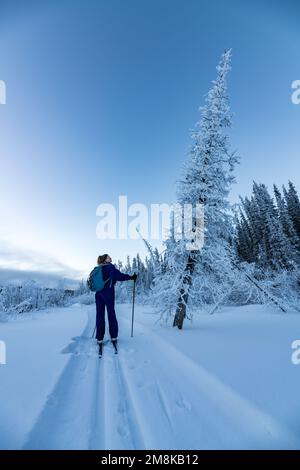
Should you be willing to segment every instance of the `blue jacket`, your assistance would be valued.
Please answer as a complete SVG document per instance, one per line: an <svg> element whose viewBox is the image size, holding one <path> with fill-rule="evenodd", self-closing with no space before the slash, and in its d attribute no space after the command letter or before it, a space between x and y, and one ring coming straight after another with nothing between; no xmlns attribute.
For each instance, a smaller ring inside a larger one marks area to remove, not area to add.
<svg viewBox="0 0 300 470"><path fill-rule="evenodd" d="M109 278L113 281L111 282L107 282L103 290L112 287L116 284L117 281L125 281L130 280L131 276L127 274L122 273L111 263L104 263L102 269L103 277L104 281L108 279Z"/></svg>

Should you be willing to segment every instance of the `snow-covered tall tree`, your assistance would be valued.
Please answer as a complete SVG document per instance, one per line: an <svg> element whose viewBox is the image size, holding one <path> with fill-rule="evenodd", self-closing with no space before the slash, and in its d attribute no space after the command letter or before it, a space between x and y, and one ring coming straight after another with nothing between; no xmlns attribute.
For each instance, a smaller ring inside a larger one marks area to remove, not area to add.
<svg viewBox="0 0 300 470"><path fill-rule="evenodd" d="M300 202L299 197L295 188L295 187L291 181L289 181L288 187L288 191L284 186L283 188L285 199L287 205L287 209L294 226L294 228L299 238L300 238Z"/></svg>
<svg viewBox="0 0 300 470"><path fill-rule="evenodd" d="M280 222L284 233L289 240L292 246L293 250L292 257L293 255L294 260L299 262L300 246L300 239L295 229L295 227L288 211L287 205L279 190L275 184L274 186L274 192L276 200Z"/></svg>
<svg viewBox="0 0 300 470"><path fill-rule="evenodd" d="M181 329L185 318L189 295L192 294L193 276L199 273L223 270L228 268L227 264L226 250L231 229L231 218L229 214L229 206L228 197L231 186L234 180L233 170L238 160L237 156L230 149L229 137L228 133L231 126L231 116L227 86L227 77L231 67L231 49L223 54L217 68L217 78L213 81L212 86L206 97L206 105L200 109L202 115L192 134L194 142L191 148L189 159L185 166L183 179L179 182L178 199L181 204L202 204L204 208L204 245L202 250L191 251L185 253L185 263L181 289L177 304L176 313L174 319L174 325Z"/></svg>
<svg viewBox="0 0 300 470"><path fill-rule="evenodd" d="M236 232L235 243L236 250L239 258L250 263L256 260L253 251L253 238L251 232L251 227L243 211L241 209L239 215L235 217L235 228Z"/></svg>
<svg viewBox="0 0 300 470"><path fill-rule="evenodd" d="M167 269L156 281L156 285L161 285L161 292L165 292L168 286L170 292L174 294L173 300L176 310L173 325L181 329L187 312L187 305L194 295L193 280L197 273L214 269L221 257L225 268L225 251L231 227L229 212L228 194L234 178L233 173L234 167L238 160L235 154L230 149L228 132L231 125L231 116L227 88L227 77L230 70L231 50L227 50L222 56L217 68L217 78L212 82L212 86L207 95L205 106L200 108L201 116L192 133L193 143L190 148L188 158L183 170L183 176L178 185L178 201L182 207L187 203L193 206L192 238L184 236L179 240L170 238L167 242L165 254ZM197 236L196 217L196 204L204 205L204 247L200 250L196 248L188 249ZM222 268L219 262L218 269Z"/></svg>
<svg viewBox="0 0 300 470"><path fill-rule="evenodd" d="M287 202L282 196L278 188L274 185L275 202L265 185L253 182L253 193L250 199L248 198L241 199L241 204L240 213L236 227L236 235L235 244L238 256L241 261L254 262L260 269L267 270L294 269L299 262L299 244L300 240L296 232L292 219L288 210Z"/></svg>

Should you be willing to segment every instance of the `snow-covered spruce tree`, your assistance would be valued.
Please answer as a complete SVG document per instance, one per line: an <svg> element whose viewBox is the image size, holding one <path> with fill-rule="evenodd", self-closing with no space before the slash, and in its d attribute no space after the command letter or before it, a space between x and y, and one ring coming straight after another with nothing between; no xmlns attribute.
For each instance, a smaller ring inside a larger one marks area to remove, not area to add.
<svg viewBox="0 0 300 470"><path fill-rule="evenodd" d="M193 228L192 232L196 237L197 231L195 214L197 204L202 204L204 208L204 245L202 249L187 249L193 239L183 237L179 240L173 239L167 240L165 256L167 269L155 282L156 286L160 285L161 299L161 304L167 311L175 308L173 325L181 329L187 313L187 306L192 304L194 298L199 295L201 288L201 283L195 286L194 280L208 275L222 282L224 271L230 272L230 262L226 254L231 225L228 197L231 185L234 180L233 170L238 160L234 152L230 151L228 132L231 125L231 116L227 91L227 75L230 70L231 50L227 50L222 56L217 68L217 78L212 82L212 86L206 97L206 104L201 109L201 119L196 125L192 133L193 143L190 148L187 162L184 166L182 179L178 182L178 201L182 206L190 203L193 207ZM167 290L170 305L164 302Z"/></svg>
<svg viewBox="0 0 300 470"><path fill-rule="evenodd" d="M130 297L130 292L129 283L125 282L117 282L115 292L116 296L116 300L119 302L128 302ZM130 274L132 273L132 269L131 265L130 258L131 257L127 256L126 264L124 267L122 261L118 260L117 267L121 272Z"/></svg>
<svg viewBox="0 0 300 470"><path fill-rule="evenodd" d="M292 182L290 180L289 182L288 191L284 186L283 189L284 195L288 213L293 223L294 228L300 240L300 201L296 190Z"/></svg>
<svg viewBox="0 0 300 470"><path fill-rule="evenodd" d="M294 251L292 246L288 238L284 233L278 219L268 214L266 216L266 223L263 234L261 255L259 259L259 263L261 266L266 268L271 267L274 271L282 269L293 269L294 265L293 261Z"/></svg>
<svg viewBox="0 0 300 470"><path fill-rule="evenodd" d="M123 267L123 263L119 260L117 266L120 271L125 273L132 274L136 272L138 276L136 283L136 300L144 303L149 296L150 286L153 280L153 269L152 264L146 257L145 264L141 259L141 258L138 252L137 255L133 258L131 264L129 256L127 259L127 263L125 267ZM133 283L117 283L116 288L116 297L119 302L127 302L132 300L132 295Z"/></svg>
<svg viewBox="0 0 300 470"><path fill-rule="evenodd" d="M138 293L141 300L144 300L147 294L148 294L147 289L147 269L140 257L139 253L137 253L136 260L136 266L137 268L135 272L139 275L138 276L136 283L136 288Z"/></svg>
<svg viewBox="0 0 300 470"><path fill-rule="evenodd" d="M270 240L271 234L274 243L276 235L276 229L278 216L274 202L268 191L267 187L263 184L259 184L254 181L253 184L253 196L251 199L252 206L251 213L253 229L253 233L255 233L255 240L257 252L257 261L262 268L267 268L272 259L279 258L276 254L276 246L272 246Z"/></svg>
<svg viewBox="0 0 300 470"><path fill-rule="evenodd" d="M165 247L164 256L159 256L157 249L155 253L155 259L152 255L152 262L154 262L154 276L150 299L151 302L160 314L160 320L167 322L174 314L174 305L176 308L176 300L179 296L182 274L182 266L178 259L182 259L179 247L181 245L174 239L174 224L171 216L170 236L164 242Z"/></svg>
<svg viewBox="0 0 300 470"><path fill-rule="evenodd" d="M240 213L238 217L238 221L236 225L235 240L236 251L240 261L255 262L260 278L264 270L267 277L269 268L274 271L282 269L294 269L299 260L299 240L294 228L285 202L276 186L274 186L274 192L276 201L276 205L266 186L255 182L253 184L253 193L250 199L248 198L241 199Z"/></svg>
<svg viewBox="0 0 300 470"><path fill-rule="evenodd" d="M230 69L231 49L222 55L221 60L217 67L217 76L206 98L206 105L201 108L202 116L192 135L194 142L191 148L189 159L184 169L183 179L179 182L178 193L178 201L182 204L202 204L204 208L204 245L202 250L189 251L185 249L182 254L185 258L182 282L173 324L181 330L186 313L189 297L198 296L201 290L201 279L207 275L213 280L222 281L231 272L230 261L227 256L228 240L231 232L232 222L229 212L230 206L228 200L229 191L234 180L233 170L238 160L237 156L230 149L228 132L231 125L231 115L227 90L227 76ZM200 282L193 283L194 279ZM181 248L185 247L181 242Z"/></svg>
<svg viewBox="0 0 300 470"><path fill-rule="evenodd" d="M128 296L127 289L126 285L127 283L120 282L116 284L116 286L115 293L117 301L122 303L128 301ZM124 269L122 261L118 260L117 264L117 268L122 272L125 272L125 267ZM128 263L128 258L127 261Z"/></svg>
<svg viewBox="0 0 300 470"><path fill-rule="evenodd" d="M130 256L127 256L127 262L125 266L125 271L128 271L126 272L131 273L132 267L131 268Z"/></svg>
<svg viewBox="0 0 300 470"><path fill-rule="evenodd" d="M235 223L234 223L236 234L234 241L235 248L239 259L250 263L255 261L255 256L253 248L253 238L251 234L251 227L244 213L240 210L239 214L235 218Z"/></svg>
<svg viewBox="0 0 300 470"><path fill-rule="evenodd" d="M292 250L291 256L292 255L294 261L299 265L300 245L300 238L297 233L294 226L292 219L288 211L287 205L279 190L275 184L274 187L274 193L278 210L279 219L281 224L282 229L291 244Z"/></svg>
<svg viewBox="0 0 300 470"><path fill-rule="evenodd" d="M267 187L263 184L258 184L254 182L253 191L255 198L255 205L254 203L256 222L256 232L259 239L259 246L258 263L262 268L266 269L270 267L275 270L284 268L291 269L293 264L293 248L290 241L284 232L280 219L279 213L272 198L269 193Z"/></svg>
<svg viewBox="0 0 300 470"><path fill-rule="evenodd" d="M146 256L145 262L146 264L146 272L145 289L147 293L145 297L145 302L149 302L152 303L151 294L154 285L155 279L159 274L165 270L165 261L164 256L159 254L158 248L154 248L156 249L150 251L150 257Z"/></svg>
<svg viewBox="0 0 300 470"><path fill-rule="evenodd" d="M153 282L154 276L154 269L152 260L147 255L145 258L145 266L146 270L145 279L145 290L149 293Z"/></svg>
<svg viewBox="0 0 300 470"><path fill-rule="evenodd" d="M248 231L249 240L252 245L248 247L249 249L249 256L252 262L257 262L260 249L260 245L263 229L264 222L262 222L260 217L258 216L259 210L258 204L256 198L253 194L250 200L247 196L244 198L240 197L241 202L240 209L242 215L240 219L240 223L242 220L247 221L247 228L244 224L244 229ZM241 255L241 261L249 261L242 256ZM236 230L235 235L238 236L238 232Z"/></svg>

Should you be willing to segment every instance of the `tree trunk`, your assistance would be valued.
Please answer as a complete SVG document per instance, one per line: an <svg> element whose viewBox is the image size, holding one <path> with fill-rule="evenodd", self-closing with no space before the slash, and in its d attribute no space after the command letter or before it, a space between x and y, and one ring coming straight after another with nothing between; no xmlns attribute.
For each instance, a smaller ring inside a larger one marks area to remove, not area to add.
<svg viewBox="0 0 300 470"><path fill-rule="evenodd" d="M178 300L176 312L173 323L173 327L178 327L178 329L182 329L183 325L184 318L186 317L186 307L188 299L189 294L189 290L192 282L192 275L194 271L196 262L195 258L192 256L193 252L192 251L189 255L187 263L185 269L185 275L183 279L183 285L180 291L180 295Z"/></svg>

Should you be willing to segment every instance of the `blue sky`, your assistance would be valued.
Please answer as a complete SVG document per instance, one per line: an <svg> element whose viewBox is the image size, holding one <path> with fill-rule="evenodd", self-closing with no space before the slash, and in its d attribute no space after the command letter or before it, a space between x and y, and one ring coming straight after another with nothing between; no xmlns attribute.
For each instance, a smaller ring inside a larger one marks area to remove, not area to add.
<svg viewBox="0 0 300 470"><path fill-rule="evenodd" d="M7 89L7 104L0 106L0 192L1 240L0 267L10 269L48 269L70 275L89 271L99 253L110 252L114 261L139 252L145 254L144 242L129 240L105 241L96 239L96 207L103 202L116 204L120 195L127 195L129 204L137 202L146 204L172 202L175 196L175 187L190 141L189 131L199 118L199 108L215 74L215 69L221 53L228 48L234 49L229 86L234 122L232 134L232 145L242 157L236 172L237 182L232 192L232 200L236 201L239 194L249 194L253 180L280 185L291 179L300 191L299 127L300 121L300 106L291 104L291 82L300 78L299 41L300 33L297 22L300 12L299 1L193 0L116 0L0 1L0 79L5 81Z"/></svg>

